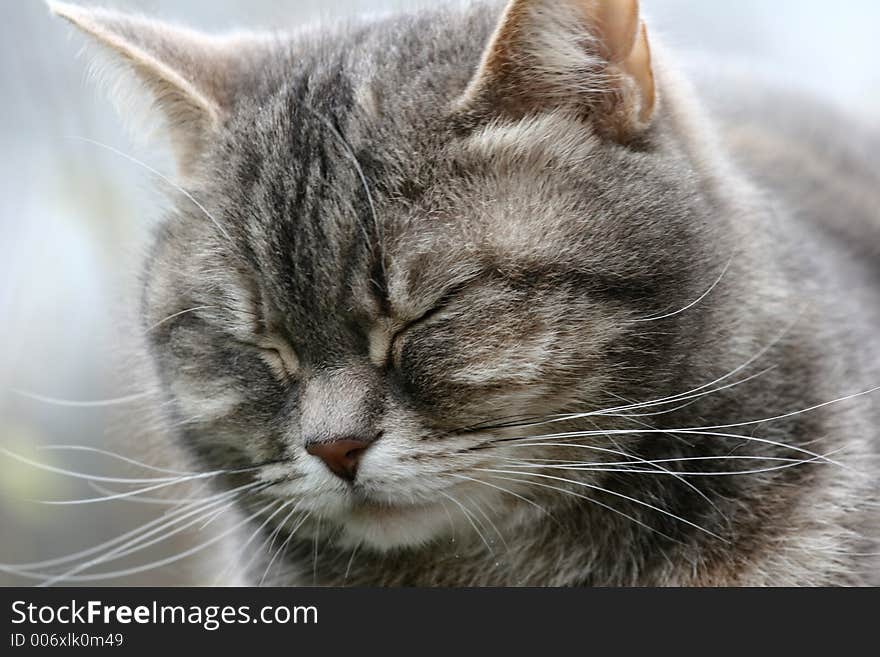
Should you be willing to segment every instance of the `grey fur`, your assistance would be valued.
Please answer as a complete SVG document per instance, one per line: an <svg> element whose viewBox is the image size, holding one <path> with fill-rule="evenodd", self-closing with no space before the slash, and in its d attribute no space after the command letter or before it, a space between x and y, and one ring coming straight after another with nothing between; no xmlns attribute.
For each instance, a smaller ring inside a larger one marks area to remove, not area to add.
<svg viewBox="0 0 880 657"><path fill-rule="evenodd" d="M524 116L455 109L498 22L499 4L432 11L265 40L243 68L253 72L194 164L185 188L204 208L181 196L156 236L144 279L143 322L176 440L206 469L268 464L259 473L229 477L227 487L256 476L277 483L244 503L251 513L276 496L296 501L301 520L268 574L270 583L338 585L880 585L880 477L877 397L868 395L790 414L880 386L880 196L879 137L837 113L766 91L754 101L729 94L714 100L717 118L710 122L667 56L658 51L655 70L660 103L649 129L623 144L594 129L597 119L561 102ZM331 476L302 444L336 434L379 435L353 487ZM587 413L729 385L755 375L750 381L713 393L631 411L535 424L562 413ZM593 431L564 447L565 440L516 440L570 431ZM513 475L525 459L554 459L529 476ZM562 462L618 463L628 466L561 471ZM244 575L258 583L271 555ZM732 474L781 464L793 465L755 474ZM707 436L680 429L718 426ZM286 514L279 514L264 531L267 538Z"/></svg>

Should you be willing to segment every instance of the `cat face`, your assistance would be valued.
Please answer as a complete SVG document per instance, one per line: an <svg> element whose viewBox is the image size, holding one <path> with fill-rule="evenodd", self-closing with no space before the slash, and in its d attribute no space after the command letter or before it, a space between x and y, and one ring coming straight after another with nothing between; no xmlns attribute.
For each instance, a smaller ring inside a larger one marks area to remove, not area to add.
<svg viewBox="0 0 880 657"><path fill-rule="evenodd" d="M552 479L537 487L517 471L544 462L584 461L583 448L566 445L565 432L597 427L595 412L661 391L671 373L673 328L646 321L682 307L699 294L709 261L708 203L656 107L657 102L646 39L633 3L513 2L499 22L492 8L478 8L454 20L442 12L332 33L276 39L236 37L237 47L108 13L73 13L71 17L93 35L124 35L123 56L162 99L185 177L174 211L160 229L148 265L143 298L144 326L171 414L186 446L211 469L235 469L268 485L260 496L287 500L308 528L321 521L344 543L383 549L419 545L473 525L483 506L509 509L509 522L525 522L561 498ZM601 462L615 452L598 432L589 459ZM205 51L218 72L193 68L191 54ZM166 71L182 58L188 52L190 69ZM585 471L568 479L592 481Z"/></svg>

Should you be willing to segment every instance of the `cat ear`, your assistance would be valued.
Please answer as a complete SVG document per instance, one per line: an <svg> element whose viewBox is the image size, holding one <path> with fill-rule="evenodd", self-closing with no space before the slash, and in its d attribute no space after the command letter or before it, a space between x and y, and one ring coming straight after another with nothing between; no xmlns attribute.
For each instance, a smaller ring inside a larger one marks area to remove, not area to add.
<svg viewBox="0 0 880 657"><path fill-rule="evenodd" d="M244 35L222 38L209 36L187 29L144 18L102 9L87 8L51 0L47 3L53 13L66 19L107 49L114 58L132 71L149 93L166 121L181 172L186 175L232 107L246 72L246 63L259 43L258 38Z"/></svg>
<svg viewBox="0 0 880 657"><path fill-rule="evenodd" d="M638 0L511 0L484 54L477 72L460 101L459 108L473 114L504 114L517 117L561 107L574 107L594 122L601 133L620 141L630 140L649 127L656 105L656 96L647 29L640 19Z"/></svg>

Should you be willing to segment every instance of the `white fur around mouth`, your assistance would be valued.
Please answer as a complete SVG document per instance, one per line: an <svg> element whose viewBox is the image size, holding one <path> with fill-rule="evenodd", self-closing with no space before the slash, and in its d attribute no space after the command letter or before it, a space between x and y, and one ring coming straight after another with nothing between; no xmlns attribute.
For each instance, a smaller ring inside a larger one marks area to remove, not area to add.
<svg viewBox="0 0 880 657"><path fill-rule="evenodd" d="M343 532L345 542L360 543L378 550L387 550L422 545L450 533L453 529L449 518L440 504L392 505L367 501L355 503L350 510L337 520Z"/></svg>

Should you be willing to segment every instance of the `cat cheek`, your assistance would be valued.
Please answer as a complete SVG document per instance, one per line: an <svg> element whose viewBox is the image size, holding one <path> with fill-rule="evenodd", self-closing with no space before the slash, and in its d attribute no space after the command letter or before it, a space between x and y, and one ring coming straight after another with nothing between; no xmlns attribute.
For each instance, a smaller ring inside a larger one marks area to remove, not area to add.
<svg viewBox="0 0 880 657"><path fill-rule="evenodd" d="M205 424L222 420L228 417L231 412L245 401L244 396L237 390L233 380L224 378L208 379L192 375L185 375L179 377L170 384L171 390L177 406L184 417L196 419L200 423Z"/></svg>

